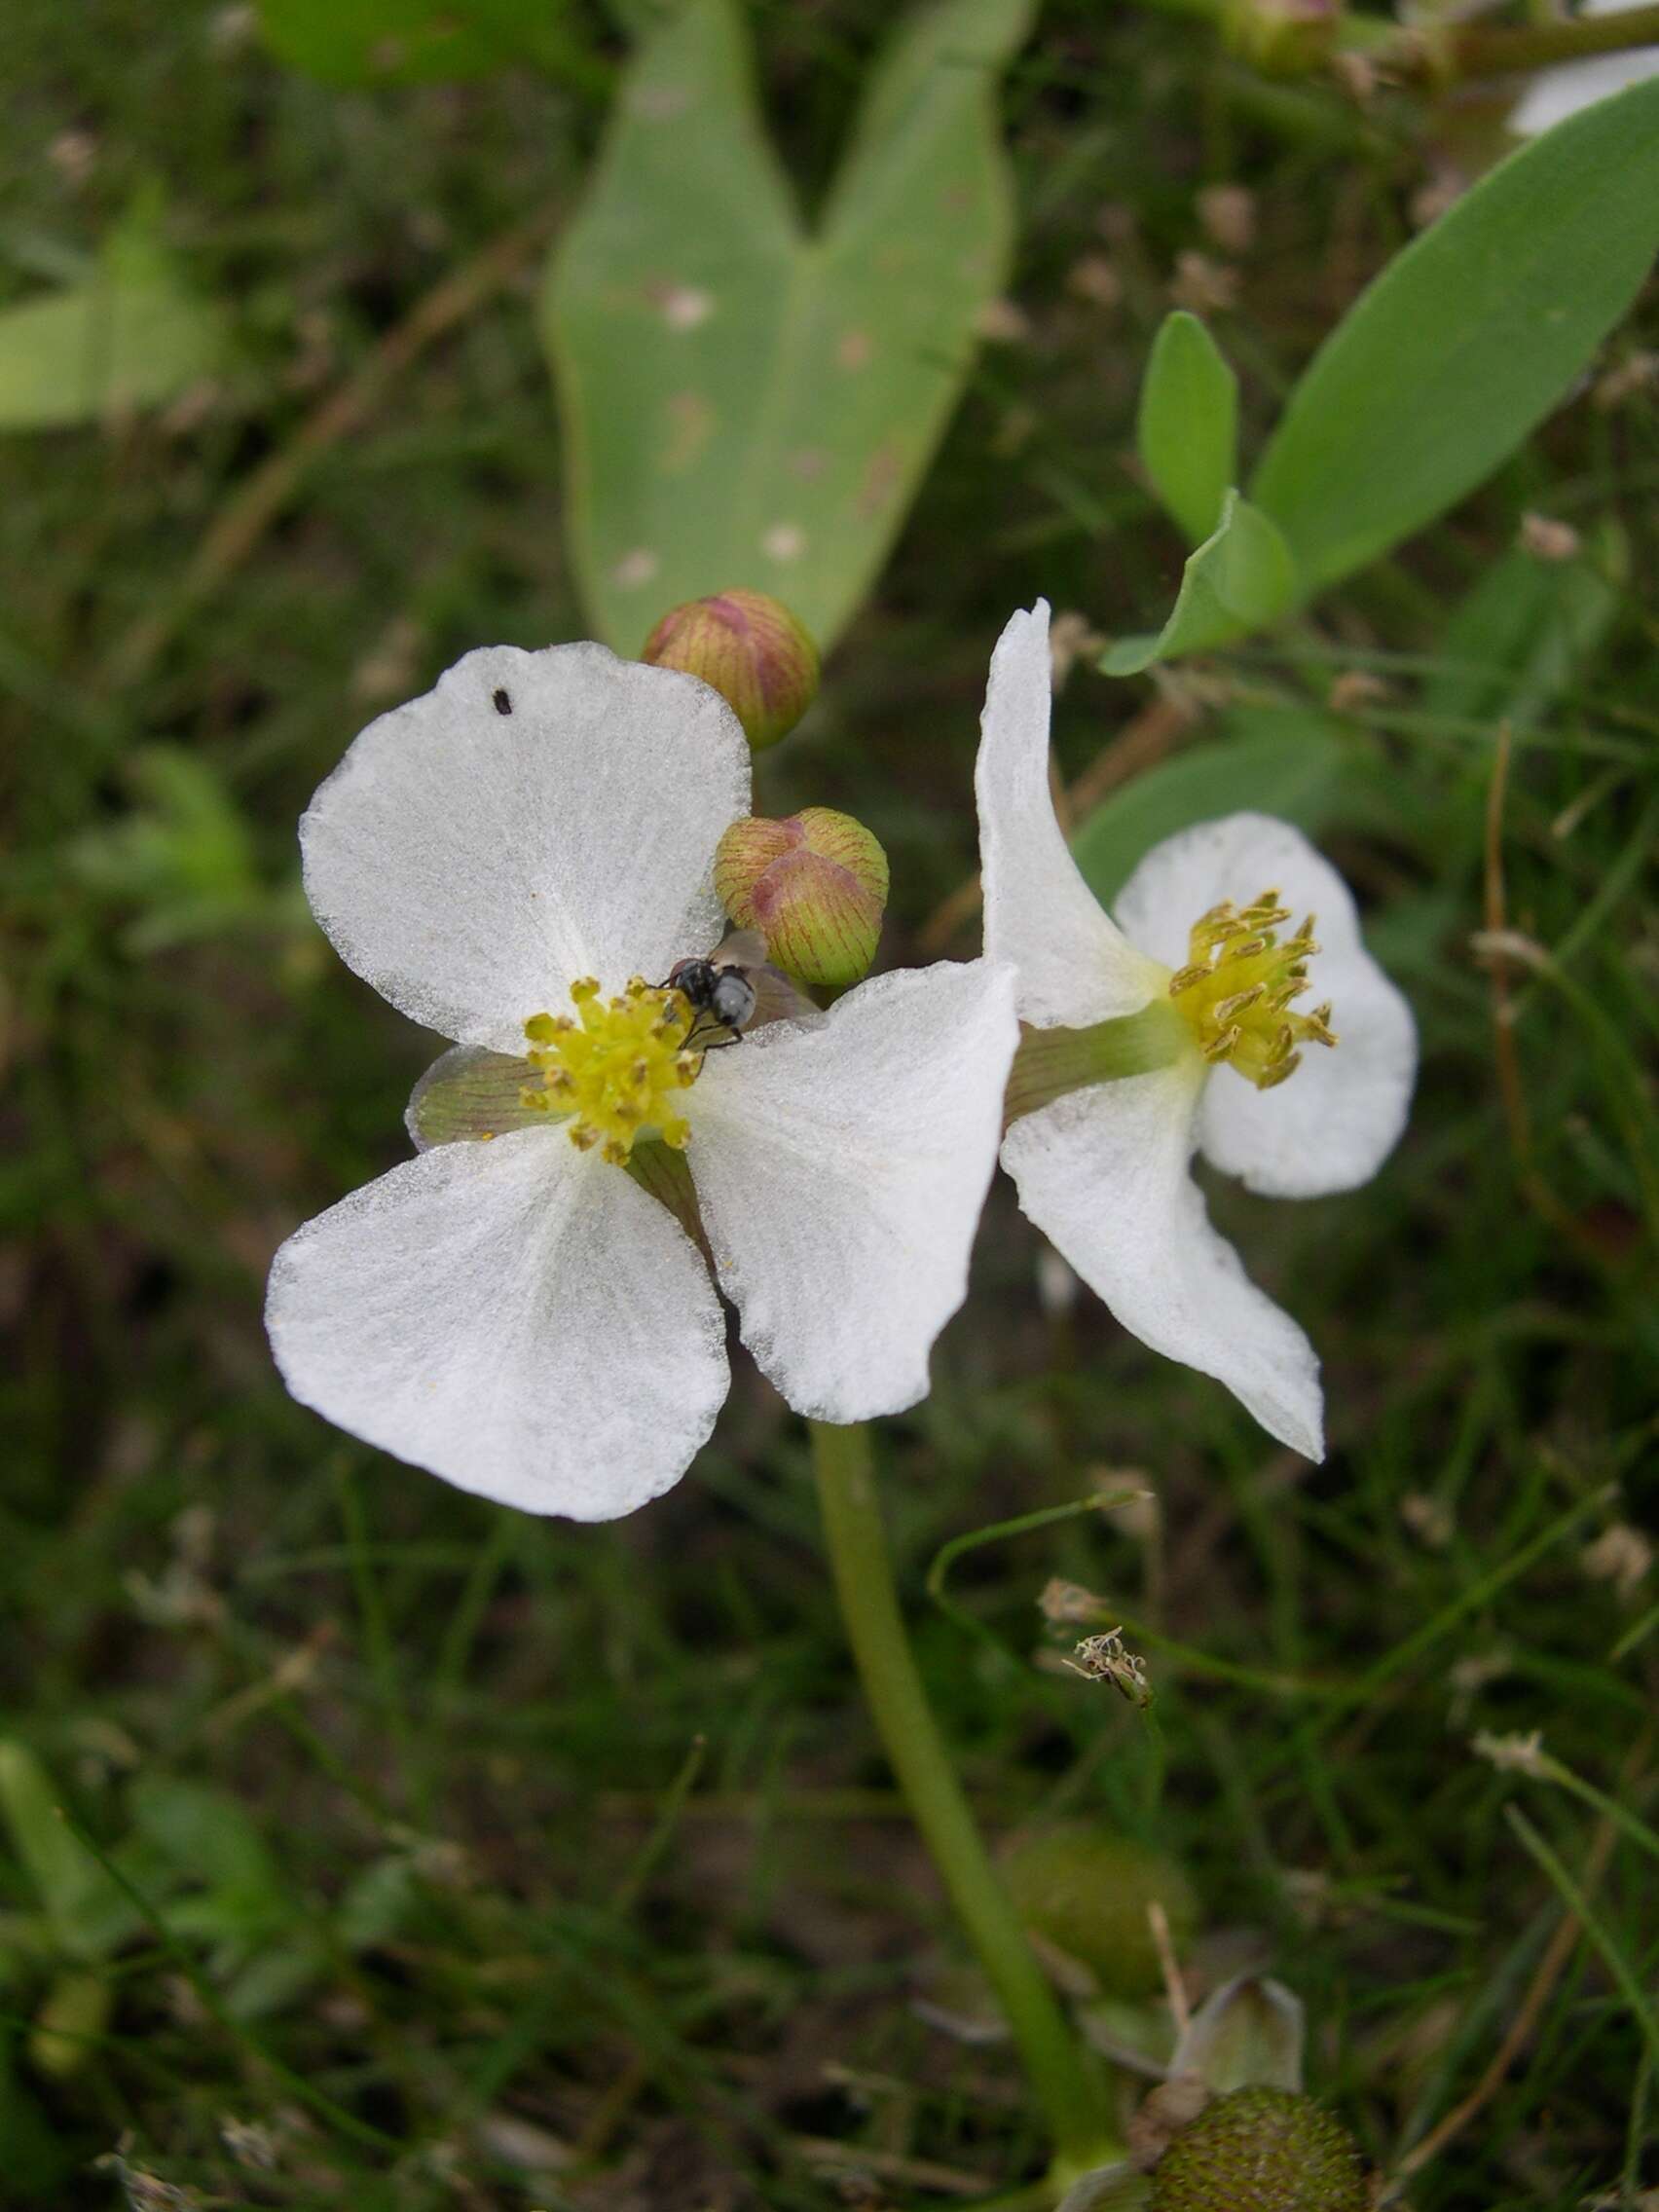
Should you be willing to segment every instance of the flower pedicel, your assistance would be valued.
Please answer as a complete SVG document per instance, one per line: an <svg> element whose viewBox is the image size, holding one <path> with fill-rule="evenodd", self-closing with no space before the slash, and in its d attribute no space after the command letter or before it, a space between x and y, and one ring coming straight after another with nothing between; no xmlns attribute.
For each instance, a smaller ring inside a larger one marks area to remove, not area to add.
<svg viewBox="0 0 1659 2212"><path fill-rule="evenodd" d="M1403 1130L1416 1069L1415 1026L1406 1001L1363 948L1352 900L1342 880L1294 827L1251 812L1198 825L1161 843L1138 865L1109 917L1079 873L1053 813L1049 781L1050 669L1047 604L1012 617L993 657L977 775L989 956L1014 965L1024 1039L1013 1077L1003 1156L1025 1211L1124 1326L1154 1348L1224 1382L1272 1435L1313 1459L1323 1456L1318 1359L1303 1331L1248 1280L1233 1248L1213 1230L1190 1167L1195 1149L1259 1193L1305 1198L1351 1189L1372 1176Z"/></svg>
<svg viewBox="0 0 1659 2212"><path fill-rule="evenodd" d="M621 1515L673 1486L710 1433L728 1385L722 1309L697 1242L658 1197L684 1156L717 1282L740 1309L743 1340L793 1408L820 1419L847 1423L901 1410L926 1395L932 1341L965 1296L970 1245L995 1160L1006 1077L1017 1038L1011 972L989 960L887 974L853 988L817 1023L778 1019L728 1045L665 979L717 946L723 928L710 874L720 833L750 814L750 746L726 702L698 679L580 644L531 652L499 646L468 653L428 693L371 723L317 793L300 828L308 898L344 960L406 1014L459 1041L416 1088L409 1122L421 1153L298 1230L273 1263L266 1316L276 1357L292 1394L356 1435L466 1489L528 1510L596 1520Z"/></svg>

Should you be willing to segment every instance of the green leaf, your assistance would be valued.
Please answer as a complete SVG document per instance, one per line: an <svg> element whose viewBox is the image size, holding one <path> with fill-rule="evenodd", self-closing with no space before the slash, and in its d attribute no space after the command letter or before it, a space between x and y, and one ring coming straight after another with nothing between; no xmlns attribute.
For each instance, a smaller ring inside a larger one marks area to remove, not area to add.
<svg viewBox="0 0 1659 2212"><path fill-rule="evenodd" d="M215 371L223 353L224 320L219 312L191 293L172 259L155 240L127 228L110 239L97 271L88 281L0 312L0 429L26 430L69 426L166 401Z"/></svg>
<svg viewBox="0 0 1659 2212"><path fill-rule="evenodd" d="M1105 653L1099 665L1105 674L1130 676L1158 662L1212 649L1268 625L1291 604L1297 590L1292 559L1275 526L1235 491L1227 492L1217 529L1187 560L1177 602L1161 632L1122 639Z"/></svg>
<svg viewBox="0 0 1659 2212"><path fill-rule="evenodd" d="M45 1766L24 1744L0 1741L0 1809L17 1856L30 1877L57 1942L68 1955L94 1962L120 1946L137 1927L138 1914L107 1872L75 1835L58 1810L63 1800Z"/></svg>
<svg viewBox="0 0 1659 2212"><path fill-rule="evenodd" d="M1641 289L1659 244L1659 82L1653 80L1588 107L1509 157L1388 266L1337 327L1298 385L1252 484L1252 497L1280 526L1310 592L1374 559L1481 483L1558 402Z"/></svg>
<svg viewBox="0 0 1659 2212"><path fill-rule="evenodd" d="M405 84L476 78L514 63L532 63L553 74L596 80L604 74L585 44L568 27L561 0L260 0L261 28L271 50L286 64L334 85Z"/></svg>
<svg viewBox="0 0 1659 2212"><path fill-rule="evenodd" d="M1204 324L1189 312L1169 313L1158 333L1141 389L1137 426L1139 456L1161 501L1196 546L1215 532L1229 487L1236 480L1237 381Z"/></svg>
<svg viewBox="0 0 1659 2212"><path fill-rule="evenodd" d="M1013 236L1012 195L995 121L998 72L1026 32L1032 0L946 0L912 17L872 78L817 234L805 233L757 110L747 40L733 0L695 0L643 46L625 81L593 190L555 255L544 304L544 335L556 372L565 429L571 558L598 633L631 652L669 605L733 586L770 591L787 603L827 648L879 568L956 402L974 350L976 322L1006 277Z"/></svg>
<svg viewBox="0 0 1659 2212"><path fill-rule="evenodd" d="M1350 747L1313 709L1263 709L1233 718L1229 737L1190 749L1139 775L1096 808L1073 834L1070 847L1081 872L1103 905L1115 899L1140 860L1154 845L1194 824L1242 810L1257 810L1290 821L1313 836L1342 809Z"/></svg>
<svg viewBox="0 0 1659 2212"><path fill-rule="evenodd" d="M1552 564L1516 548L1489 568L1455 610L1442 638L1434 671L1424 686L1421 703L1425 713L1465 721L1507 719L1523 726L1544 712L1594 651L1618 612L1619 591L1588 563ZM1601 567L1616 575L1627 566L1627 548L1611 538L1603 546Z"/></svg>

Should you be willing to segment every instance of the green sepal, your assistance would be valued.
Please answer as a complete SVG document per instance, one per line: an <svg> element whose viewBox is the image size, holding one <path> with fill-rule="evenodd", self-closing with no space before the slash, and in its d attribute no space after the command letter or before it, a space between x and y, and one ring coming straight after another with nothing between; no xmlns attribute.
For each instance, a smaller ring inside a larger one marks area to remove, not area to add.
<svg viewBox="0 0 1659 2212"><path fill-rule="evenodd" d="M524 1091L540 1084L539 1072L529 1059L459 1045L439 1057L418 1081L405 1113L406 1126L419 1151L458 1141L481 1141L524 1127L548 1124L546 1111L524 1104Z"/></svg>
<svg viewBox="0 0 1659 2212"><path fill-rule="evenodd" d="M1157 999L1132 1014L1113 1017L1082 1029L1021 1025L1020 1039L1005 1094L1004 1126L1082 1088L1150 1073L1174 1064L1194 1049L1192 1034L1175 1007Z"/></svg>

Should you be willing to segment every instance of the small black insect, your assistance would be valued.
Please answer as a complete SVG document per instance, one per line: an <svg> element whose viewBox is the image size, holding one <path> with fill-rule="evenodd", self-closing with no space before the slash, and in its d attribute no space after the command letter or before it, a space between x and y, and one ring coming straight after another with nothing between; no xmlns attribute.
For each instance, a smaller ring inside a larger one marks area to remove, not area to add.
<svg viewBox="0 0 1659 2212"><path fill-rule="evenodd" d="M826 1016L777 969L765 961L765 940L758 932L734 931L708 956L677 961L662 988L679 991L693 1007L694 1020L685 1042L693 1051L721 1050L741 1043L744 1032L758 1021L785 1019L817 1026Z"/></svg>
<svg viewBox="0 0 1659 2212"><path fill-rule="evenodd" d="M502 686L493 691L493 704L498 714L504 717L512 715L513 707L509 692Z"/></svg>

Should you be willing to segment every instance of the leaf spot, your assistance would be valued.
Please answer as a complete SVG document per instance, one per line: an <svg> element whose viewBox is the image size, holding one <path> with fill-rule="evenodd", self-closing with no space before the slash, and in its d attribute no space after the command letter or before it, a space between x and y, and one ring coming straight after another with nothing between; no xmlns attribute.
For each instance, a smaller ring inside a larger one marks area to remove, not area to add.
<svg viewBox="0 0 1659 2212"><path fill-rule="evenodd" d="M612 571L612 582L621 589L638 589L650 582L657 572L660 566L658 554L646 548L636 548L624 555L616 564Z"/></svg>
<svg viewBox="0 0 1659 2212"><path fill-rule="evenodd" d="M780 522L771 527L761 537L760 546L763 553L771 559L780 562L791 562L798 558L805 548L807 541L805 533L798 525L788 522Z"/></svg>
<svg viewBox="0 0 1659 2212"><path fill-rule="evenodd" d="M868 364L873 352L873 343L867 331L860 328L846 330L838 342L835 350L836 363L844 371L852 373L862 370Z"/></svg>

